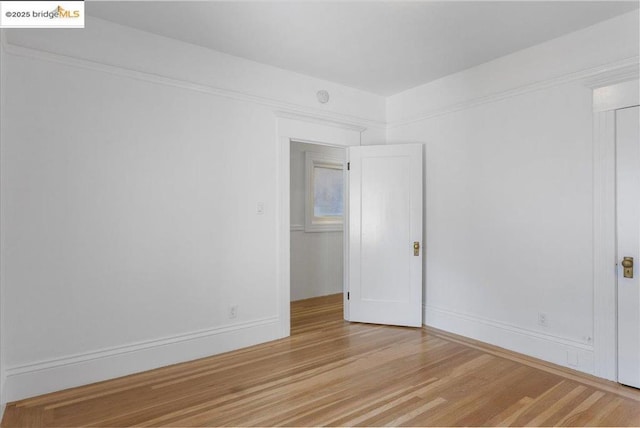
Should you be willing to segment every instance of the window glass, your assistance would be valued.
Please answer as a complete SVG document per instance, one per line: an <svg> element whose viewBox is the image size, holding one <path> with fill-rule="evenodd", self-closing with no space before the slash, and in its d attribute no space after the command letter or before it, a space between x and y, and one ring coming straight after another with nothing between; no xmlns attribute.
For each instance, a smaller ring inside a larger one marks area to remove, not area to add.
<svg viewBox="0 0 640 428"><path fill-rule="evenodd" d="M314 217L341 217L343 214L343 173L341 169L329 168L319 166L315 166L314 171Z"/></svg>

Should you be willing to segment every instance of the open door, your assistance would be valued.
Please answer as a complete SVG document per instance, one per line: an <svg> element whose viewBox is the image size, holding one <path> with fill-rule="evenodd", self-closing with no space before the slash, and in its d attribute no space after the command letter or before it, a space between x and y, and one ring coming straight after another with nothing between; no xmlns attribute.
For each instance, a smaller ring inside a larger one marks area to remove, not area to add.
<svg viewBox="0 0 640 428"><path fill-rule="evenodd" d="M423 252L422 243L423 203L422 144L405 145L365 146L348 148L349 169L349 321L419 327L422 325L422 268Z"/></svg>
<svg viewBox="0 0 640 428"><path fill-rule="evenodd" d="M618 382L640 389L640 274L637 267L640 259L640 107L635 107L616 110L616 162L617 208L618 300Z"/></svg>

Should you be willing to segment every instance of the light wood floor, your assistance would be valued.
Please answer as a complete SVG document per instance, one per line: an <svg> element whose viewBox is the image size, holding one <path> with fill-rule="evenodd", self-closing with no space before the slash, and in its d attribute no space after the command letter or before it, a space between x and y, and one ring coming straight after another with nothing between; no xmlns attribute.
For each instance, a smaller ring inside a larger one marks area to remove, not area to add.
<svg viewBox="0 0 640 428"><path fill-rule="evenodd" d="M433 329L413 329L343 322L341 295L297 302L292 305L292 337L237 351L122 378L12 403L7 406L1 426L243 426L396 425L429 426L573 425L640 426L640 391L625 387Z"/></svg>

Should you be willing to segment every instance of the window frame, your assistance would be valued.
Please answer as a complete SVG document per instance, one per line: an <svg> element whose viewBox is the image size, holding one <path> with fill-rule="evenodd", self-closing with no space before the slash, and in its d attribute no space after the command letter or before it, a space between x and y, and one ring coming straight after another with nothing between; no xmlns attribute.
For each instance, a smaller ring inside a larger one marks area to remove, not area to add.
<svg viewBox="0 0 640 428"><path fill-rule="evenodd" d="M305 232L318 232L343 231L344 217L344 199L343 202L343 216L315 216L315 203L314 199L315 193L314 169L317 167L338 170L342 171L343 179L342 183L343 187L343 199L345 194L344 188L345 184L345 162L341 159L327 154L315 152L305 151Z"/></svg>

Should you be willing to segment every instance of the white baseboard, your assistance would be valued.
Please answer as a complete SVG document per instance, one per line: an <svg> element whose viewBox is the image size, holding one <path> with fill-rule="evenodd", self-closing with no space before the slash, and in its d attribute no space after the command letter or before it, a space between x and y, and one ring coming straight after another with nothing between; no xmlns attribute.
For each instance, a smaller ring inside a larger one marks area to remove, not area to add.
<svg viewBox="0 0 640 428"><path fill-rule="evenodd" d="M31 364L7 368L4 401L11 402L47 393L106 380L217 354L281 338L281 326L278 318L274 317L166 338L92 352Z"/></svg>
<svg viewBox="0 0 640 428"><path fill-rule="evenodd" d="M511 325L491 320L476 317L426 305L424 309L424 319L426 325L477 340L546 361L590 374L594 374L594 357L593 346L550 335L524 329Z"/></svg>
<svg viewBox="0 0 640 428"><path fill-rule="evenodd" d="M5 374L3 370L0 370L0 420L1 422L4 415L7 400L6 399L5 389L6 379Z"/></svg>

